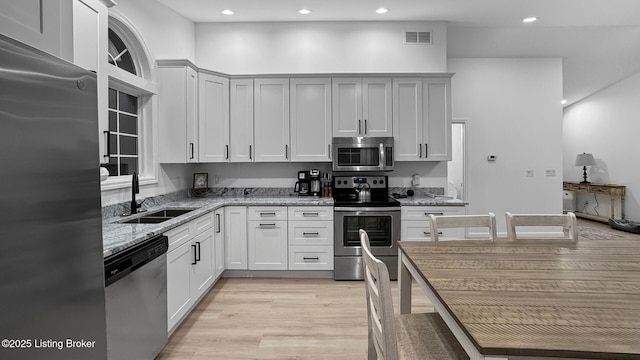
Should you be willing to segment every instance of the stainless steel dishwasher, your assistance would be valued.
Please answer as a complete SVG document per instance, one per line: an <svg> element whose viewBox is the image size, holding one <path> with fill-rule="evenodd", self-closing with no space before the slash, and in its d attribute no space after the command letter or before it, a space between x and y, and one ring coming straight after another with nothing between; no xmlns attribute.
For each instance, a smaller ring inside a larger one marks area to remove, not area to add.
<svg viewBox="0 0 640 360"><path fill-rule="evenodd" d="M107 339L107 352L109 360L153 360L167 343L167 319L166 254L168 247L168 240L166 236L158 236L105 259L106 313Z"/></svg>

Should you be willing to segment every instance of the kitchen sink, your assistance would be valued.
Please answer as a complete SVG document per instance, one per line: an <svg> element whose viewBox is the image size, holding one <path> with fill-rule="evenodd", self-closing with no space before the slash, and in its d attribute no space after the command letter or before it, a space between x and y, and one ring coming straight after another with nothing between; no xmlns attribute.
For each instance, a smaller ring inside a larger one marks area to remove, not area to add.
<svg viewBox="0 0 640 360"><path fill-rule="evenodd" d="M120 222L120 223L135 224L148 224L161 223L167 221L195 210L196 209L165 209L163 210L157 211L150 213L144 215L140 217Z"/></svg>

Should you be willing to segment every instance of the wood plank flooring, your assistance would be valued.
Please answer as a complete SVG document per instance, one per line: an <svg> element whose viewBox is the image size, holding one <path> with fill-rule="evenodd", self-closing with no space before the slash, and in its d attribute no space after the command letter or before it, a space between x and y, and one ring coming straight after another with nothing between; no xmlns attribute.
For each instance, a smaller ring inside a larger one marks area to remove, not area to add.
<svg viewBox="0 0 640 360"><path fill-rule="evenodd" d="M176 331L163 351L158 355L157 360L266 359L366 359L367 341L367 326L364 282L336 281L329 279L270 279L248 278L222 278ZM579 219L577 225L609 233L613 236L640 240L640 236L610 229L606 224ZM432 311L431 305L416 284L413 290L413 312L423 312ZM395 304L397 310L397 284L394 280L391 285Z"/></svg>

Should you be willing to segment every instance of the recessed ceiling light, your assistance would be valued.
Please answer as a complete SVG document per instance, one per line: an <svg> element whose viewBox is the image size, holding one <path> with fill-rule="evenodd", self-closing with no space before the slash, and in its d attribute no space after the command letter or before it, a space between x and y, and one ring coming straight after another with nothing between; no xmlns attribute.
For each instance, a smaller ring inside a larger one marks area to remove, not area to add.
<svg viewBox="0 0 640 360"><path fill-rule="evenodd" d="M232 15L235 13L232 10L226 9L222 11L222 14L227 15Z"/></svg>
<svg viewBox="0 0 640 360"><path fill-rule="evenodd" d="M525 23L532 23L538 20L538 17L534 17L536 16L532 17L528 17L523 19L522 22Z"/></svg>
<svg viewBox="0 0 640 360"><path fill-rule="evenodd" d="M376 13L381 14L387 13L388 11L388 9L382 7L378 9L377 8Z"/></svg>
<svg viewBox="0 0 640 360"><path fill-rule="evenodd" d="M302 14L307 15L305 14L310 14L311 12L311 10L309 9L303 9L299 10L299 13Z"/></svg>
<svg viewBox="0 0 640 360"><path fill-rule="evenodd" d="M566 99L562 99L560 103L563 105L567 104L567 100Z"/></svg>

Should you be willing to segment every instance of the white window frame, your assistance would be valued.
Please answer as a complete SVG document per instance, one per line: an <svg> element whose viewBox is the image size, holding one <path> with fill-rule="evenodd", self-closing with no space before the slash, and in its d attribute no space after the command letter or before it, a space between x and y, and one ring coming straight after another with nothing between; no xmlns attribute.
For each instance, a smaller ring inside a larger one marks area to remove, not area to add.
<svg viewBox="0 0 640 360"><path fill-rule="evenodd" d="M107 67L108 83L109 87L138 97L138 138L139 156L138 160L139 172L139 181L141 186L158 183L157 138L157 97L157 87L150 52L132 24L114 9L110 9L109 16L109 26L122 40L130 52L136 67L137 76L110 64ZM101 190L113 190L131 187L131 175L110 177L101 184Z"/></svg>

